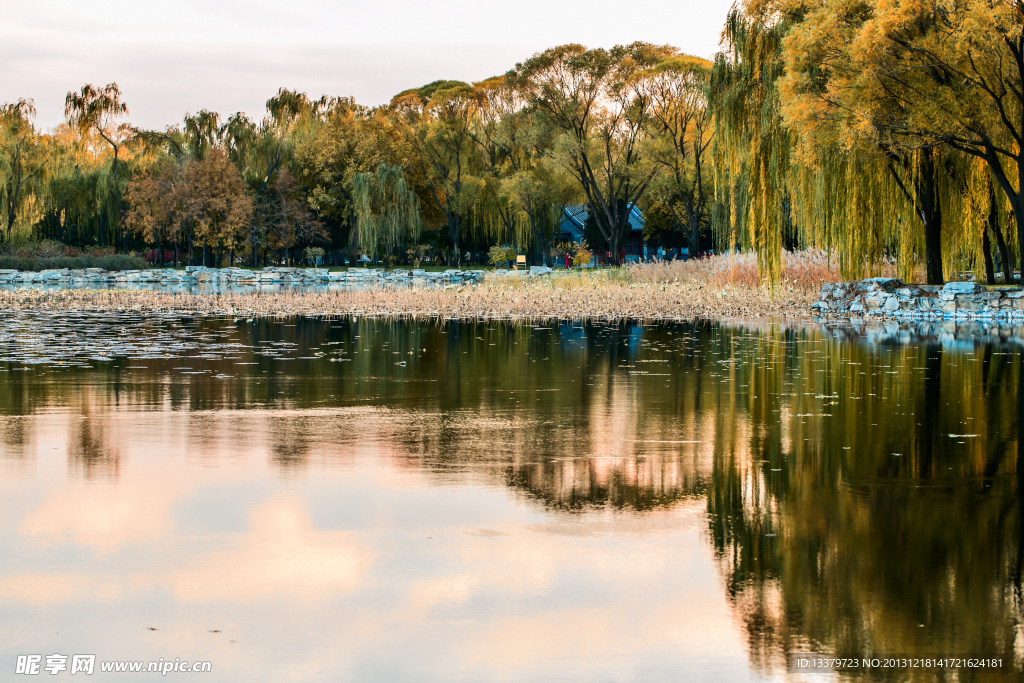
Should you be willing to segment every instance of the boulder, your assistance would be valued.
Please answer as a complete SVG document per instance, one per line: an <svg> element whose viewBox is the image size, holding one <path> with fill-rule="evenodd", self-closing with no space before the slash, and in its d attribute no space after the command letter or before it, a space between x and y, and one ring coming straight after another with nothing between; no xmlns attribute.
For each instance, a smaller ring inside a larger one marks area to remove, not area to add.
<svg viewBox="0 0 1024 683"><path fill-rule="evenodd" d="M875 277L863 280L859 283L861 291L869 292L872 291L880 291L890 293L896 289L902 287L904 283L900 280L896 278Z"/></svg>
<svg viewBox="0 0 1024 683"><path fill-rule="evenodd" d="M986 291L984 287L975 283L969 282L947 282L942 288L942 293L963 294L972 294Z"/></svg>

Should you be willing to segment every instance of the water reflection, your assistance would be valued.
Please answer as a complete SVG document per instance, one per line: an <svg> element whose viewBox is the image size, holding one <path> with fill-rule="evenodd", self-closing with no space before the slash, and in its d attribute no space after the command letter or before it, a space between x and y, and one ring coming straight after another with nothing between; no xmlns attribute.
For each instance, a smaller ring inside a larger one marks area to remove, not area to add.
<svg viewBox="0 0 1024 683"><path fill-rule="evenodd" d="M687 667L698 678L732 680L785 677L784 653L802 650L848 653L1015 653L1018 670L1024 661L1021 476L1019 328L938 325L841 328L695 324L518 326L478 323L435 325L365 321L63 318L16 314L0 336L0 466L3 629L13 638L4 655L37 649L97 650L102 658L185 657L214 660L223 680L409 680L664 679Z"/></svg>

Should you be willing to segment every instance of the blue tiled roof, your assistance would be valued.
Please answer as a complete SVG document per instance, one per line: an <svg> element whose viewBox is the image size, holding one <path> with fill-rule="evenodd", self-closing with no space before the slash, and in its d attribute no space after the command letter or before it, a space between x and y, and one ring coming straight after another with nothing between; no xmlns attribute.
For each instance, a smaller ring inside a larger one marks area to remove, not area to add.
<svg viewBox="0 0 1024 683"><path fill-rule="evenodd" d="M581 204L566 206L563 212L563 219L560 232L565 233L572 233L574 238L582 236L585 223L589 215L589 206ZM630 210L629 222L632 231L642 231L645 223L643 214L634 204Z"/></svg>

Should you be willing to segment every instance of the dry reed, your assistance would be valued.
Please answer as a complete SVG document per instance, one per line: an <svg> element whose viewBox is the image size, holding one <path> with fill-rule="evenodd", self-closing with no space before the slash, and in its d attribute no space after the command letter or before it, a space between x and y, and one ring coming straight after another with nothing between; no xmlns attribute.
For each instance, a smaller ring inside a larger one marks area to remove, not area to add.
<svg viewBox="0 0 1024 683"><path fill-rule="evenodd" d="M636 282L663 283L669 282L690 283L700 283L717 288L728 286L756 288L761 286L756 259L753 253L723 254L700 259L629 265L628 269L630 277ZM839 282L843 280L837 259L821 250L811 249L797 252L783 251L782 289L794 288L807 293L817 293L825 282ZM874 274L895 277L896 271L895 264L883 262L874 265Z"/></svg>
<svg viewBox="0 0 1024 683"><path fill-rule="evenodd" d="M341 317L355 316L456 319L503 319L644 320L775 316L808 317L808 307L815 297L801 288L785 287L771 295L761 288L727 285L712 287L700 282L643 282L626 277L628 271L571 272L535 279L489 278L484 284L454 288L371 289L314 293L273 293L181 294L150 291L114 290L0 290L0 310L90 311L95 312L151 312L251 317L303 315Z"/></svg>

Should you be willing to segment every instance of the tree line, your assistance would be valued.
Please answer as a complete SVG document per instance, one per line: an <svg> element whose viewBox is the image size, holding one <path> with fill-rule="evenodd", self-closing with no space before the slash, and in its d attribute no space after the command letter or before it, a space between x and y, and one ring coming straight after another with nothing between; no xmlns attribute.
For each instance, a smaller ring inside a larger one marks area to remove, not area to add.
<svg viewBox="0 0 1024 683"><path fill-rule="evenodd" d="M152 250L177 262L233 263L288 262L304 247L320 245L334 262L363 253L391 260L432 251L454 266L497 245L507 245L539 262L549 262L566 205L589 205L588 240L614 264L628 232L630 208L635 204L649 214L648 231L654 238L699 250L710 245L710 196L709 145L712 135L707 105L707 85L712 63L680 53L676 48L638 43L606 50L567 44L536 55L503 75L480 82L438 81L397 94L387 106L365 107L346 97L315 99L284 88L266 102L266 116L256 121L239 112L226 118L205 109L160 132L132 127L127 106L118 85L86 86L67 95L65 121L47 132L35 129L33 103L23 100L4 106L0 119L0 147L5 241L25 235L76 244Z"/></svg>
<svg viewBox="0 0 1024 683"><path fill-rule="evenodd" d="M732 10L722 33L722 50L712 62L684 54L678 48L641 43L604 49L565 44L536 54L503 74L480 82L438 81L399 93L386 106L366 107L344 97L314 99L284 88L267 101L263 119L201 111L162 131L136 129L116 83L67 93L65 122L46 132L35 129L33 103L22 100L0 108L0 165L4 240L26 235L74 244L155 250L160 259L210 263L288 263L316 245L333 264L365 252L385 261L419 260L433 253L455 266L498 245L548 264L555 249L565 206L587 205L586 243L609 262L618 263L634 205L645 213L644 237L652 244L702 251L754 250L765 283L780 281L782 249L817 247L835 257L847 278L877 273L887 261L905 278L937 283L968 269L989 281L1013 281L1022 261L1024 93L1024 3L1001 0L942 2L819 0L750 0Z"/></svg>

